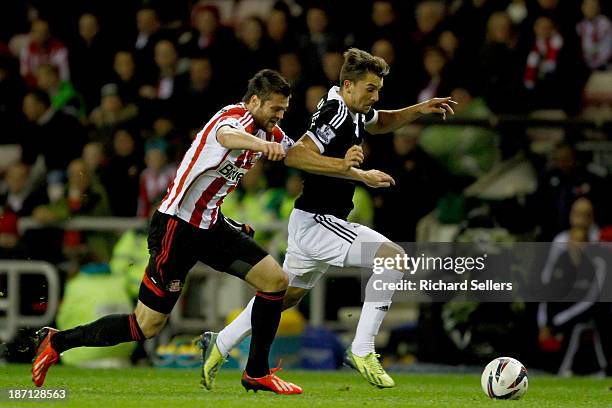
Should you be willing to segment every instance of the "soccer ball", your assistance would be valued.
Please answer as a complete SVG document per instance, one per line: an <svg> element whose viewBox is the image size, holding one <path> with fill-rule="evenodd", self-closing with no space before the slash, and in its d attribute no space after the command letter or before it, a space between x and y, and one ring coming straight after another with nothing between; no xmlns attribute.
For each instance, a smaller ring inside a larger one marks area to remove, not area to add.
<svg viewBox="0 0 612 408"><path fill-rule="evenodd" d="M481 383L483 391L489 398L496 399L518 399L524 395L528 388L528 381L527 370L518 360L508 357L499 357L490 362L484 369L481 379Z"/></svg>

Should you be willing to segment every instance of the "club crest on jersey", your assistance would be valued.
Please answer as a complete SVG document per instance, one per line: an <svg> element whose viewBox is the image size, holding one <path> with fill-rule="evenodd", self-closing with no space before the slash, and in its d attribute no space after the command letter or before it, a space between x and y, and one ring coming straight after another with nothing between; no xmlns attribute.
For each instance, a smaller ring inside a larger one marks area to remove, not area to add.
<svg viewBox="0 0 612 408"><path fill-rule="evenodd" d="M333 129L328 125L326 124L321 125L316 131L317 136L324 144L328 144L331 140L331 139L335 137L335 133Z"/></svg>
<svg viewBox="0 0 612 408"><path fill-rule="evenodd" d="M217 173L223 177L227 180L233 182L239 182L247 170L237 166L229 160L227 160L218 168Z"/></svg>
<svg viewBox="0 0 612 408"><path fill-rule="evenodd" d="M180 292L182 287L182 284L180 280L171 280L167 285L167 290L170 292Z"/></svg>

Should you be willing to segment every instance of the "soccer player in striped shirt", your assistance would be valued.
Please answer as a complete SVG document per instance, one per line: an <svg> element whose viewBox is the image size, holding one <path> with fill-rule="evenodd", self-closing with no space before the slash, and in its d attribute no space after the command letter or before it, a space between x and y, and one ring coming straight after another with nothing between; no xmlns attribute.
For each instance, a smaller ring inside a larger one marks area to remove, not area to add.
<svg viewBox="0 0 612 408"><path fill-rule="evenodd" d="M377 170L363 170L359 168L364 158L361 145L365 131L374 135L392 132L424 114L437 113L445 116L454 113L450 105L456 103L449 98L436 98L398 110L376 110L371 107L378 99L383 80L389 69L385 61L364 51L352 48L344 54L345 60L340 73L340 86L333 86L321 100L305 134L288 153L284 164L306 171L302 196L297 199L289 220L288 231L288 248L283 267L289 277L289 285L283 308L293 307L331 266L345 267L354 266L373 268L374 258L393 258L404 255L403 249L372 229L346 220L353 207L352 200L356 181L374 188L389 187L395 183L391 176ZM394 381L381 366L374 348L374 340L384 317L390 308L393 290L377 292L372 299L367 292L355 337L345 354L345 362L358 371L369 383L380 388L394 387ZM202 336L210 348L202 370L213 378L225 355L251 332L250 322L254 304L252 299L244 311L228 326L219 333L206 332ZM371 276L368 288L374 279L389 283L399 282L403 275L402 270L386 269L380 274Z"/></svg>
<svg viewBox="0 0 612 408"><path fill-rule="evenodd" d="M290 92L289 84L280 74L271 70L262 70L251 79L242 102L225 107L215 114L200 131L179 165L176 175L156 213L152 217L148 239L150 258L140 287L139 298L134 313L109 315L89 324L62 331L47 327L38 331L37 352L32 368L32 378L37 387L42 386L48 369L58 361L60 352L76 347L98 347L151 338L160 332L180 295L187 273L199 261L245 280L258 290L252 308L252 339L248 363L240 381L246 389L271 391L280 394L302 394L300 386L281 380L268 365L269 350L278 328L283 300L288 284L287 276L278 263L252 240L248 228L225 218L220 210L223 199L235 189L243 175L264 155L271 161L282 160L293 143L284 133L278 125L288 107Z"/></svg>

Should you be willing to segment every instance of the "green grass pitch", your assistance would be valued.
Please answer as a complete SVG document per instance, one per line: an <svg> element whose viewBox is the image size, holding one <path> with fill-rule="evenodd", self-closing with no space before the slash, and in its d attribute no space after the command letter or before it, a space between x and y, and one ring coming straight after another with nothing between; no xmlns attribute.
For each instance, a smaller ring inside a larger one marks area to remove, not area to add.
<svg viewBox="0 0 612 408"><path fill-rule="evenodd" d="M531 407L543 408L548 407L612 407L612 379L580 378L564 379L547 376L530 375L529 389L524 398L518 401L489 400L481 390L479 375L392 374L397 384L395 388L379 390L364 382L356 372L347 370L332 372L313 372L286 370L281 372L282 378L300 385L306 390L302 396L279 396L266 392L246 393L240 384L240 372L232 370L222 370L213 391L203 390L199 384L199 369L173 369L133 368L117 370L81 369L57 366L50 369L44 388L66 388L69 392L69 400L57 402L14 402L0 401L0 406L26 407L52 404L61 407L94 407L98 408L143 407L191 407L195 408L246 407L252 408L285 406L293 408L306 407L329 407L333 408L354 407L508 407L516 408ZM0 367L0 388L35 388L30 380L30 365L9 365Z"/></svg>

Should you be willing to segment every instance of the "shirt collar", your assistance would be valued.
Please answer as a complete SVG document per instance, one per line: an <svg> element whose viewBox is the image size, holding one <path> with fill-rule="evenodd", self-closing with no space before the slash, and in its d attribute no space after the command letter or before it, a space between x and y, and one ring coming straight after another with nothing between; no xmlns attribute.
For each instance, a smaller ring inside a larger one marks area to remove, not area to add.
<svg viewBox="0 0 612 408"><path fill-rule="evenodd" d="M340 88L338 86L334 86L328 91L328 95L327 99L330 100L337 100L341 103L346 105L346 103L342 97L339 93ZM354 123L358 123L359 115L361 115L357 113L353 113L350 109L347 109Z"/></svg>

